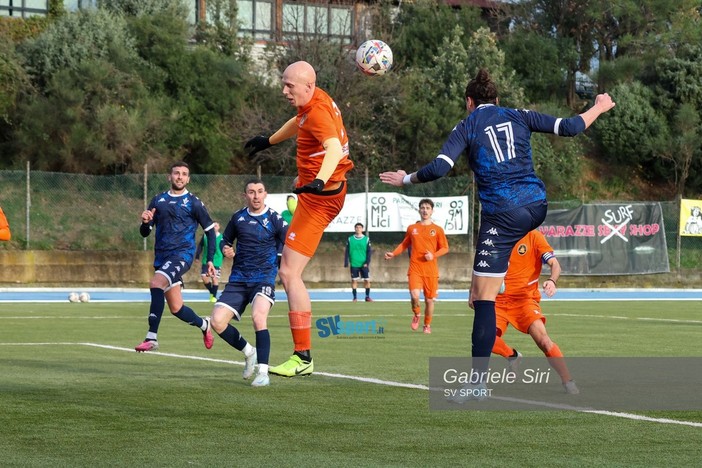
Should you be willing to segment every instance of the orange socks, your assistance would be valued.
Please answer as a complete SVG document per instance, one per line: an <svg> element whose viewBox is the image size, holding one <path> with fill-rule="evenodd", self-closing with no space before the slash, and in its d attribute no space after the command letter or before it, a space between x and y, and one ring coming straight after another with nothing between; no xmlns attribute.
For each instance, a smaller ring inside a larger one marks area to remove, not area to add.
<svg viewBox="0 0 702 468"><path fill-rule="evenodd" d="M562 357L564 357L560 349L556 343L553 343L552 346L547 353L545 353L546 357L564 358Z"/></svg>
<svg viewBox="0 0 702 468"><path fill-rule="evenodd" d="M297 311L290 311L288 315L294 346L294 351L305 351L311 349L311 311L295 312Z"/></svg>
<svg viewBox="0 0 702 468"><path fill-rule="evenodd" d="M493 344L492 353L500 355L506 358L510 357L514 354L514 350L509 346L506 343L500 336L496 336L494 346Z"/></svg>

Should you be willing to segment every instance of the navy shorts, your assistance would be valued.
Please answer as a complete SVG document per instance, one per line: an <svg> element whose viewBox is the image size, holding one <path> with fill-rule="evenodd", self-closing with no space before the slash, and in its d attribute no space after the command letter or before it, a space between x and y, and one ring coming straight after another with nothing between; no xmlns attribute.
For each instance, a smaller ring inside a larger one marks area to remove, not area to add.
<svg viewBox="0 0 702 468"><path fill-rule="evenodd" d="M201 271L201 276L208 276L208 265L206 264L202 264ZM215 267L215 274L216 278L221 278L221 268L219 267Z"/></svg>
<svg viewBox="0 0 702 468"><path fill-rule="evenodd" d="M155 272L164 276L168 279L170 287L166 288L166 292L177 285L183 285L182 276L191 268L191 264L187 262L181 257L169 257L163 264L155 268Z"/></svg>
<svg viewBox="0 0 702 468"><path fill-rule="evenodd" d="M272 307L275 302L275 288L273 284L263 283L244 283L239 282L235 283L227 283L224 289L214 307L221 306L233 311L236 320L240 320L248 304L252 303L258 294L270 302Z"/></svg>
<svg viewBox="0 0 702 468"><path fill-rule="evenodd" d="M548 203L544 200L509 211L495 214L487 214L481 213L480 224L473 267L473 271L476 276L503 277L507 271L512 250L516 243L529 232L542 224L546 216Z"/></svg>
<svg viewBox="0 0 702 468"><path fill-rule="evenodd" d="M354 280L358 280L362 279L364 280L368 280L370 279L369 274L369 268L367 267L350 267L351 279Z"/></svg>

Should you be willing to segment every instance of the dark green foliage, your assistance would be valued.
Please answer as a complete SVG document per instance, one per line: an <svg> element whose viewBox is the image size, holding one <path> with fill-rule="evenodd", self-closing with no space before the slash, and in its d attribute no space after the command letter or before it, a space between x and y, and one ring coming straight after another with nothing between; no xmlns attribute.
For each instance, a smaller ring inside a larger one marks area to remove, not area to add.
<svg viewBox="0 0 702 468"><path fill-rule="evenodd" d="M549 38L518 28L514 33L507 36L503 43L506 59L506 65L515 70L520 84L524 88L527 99L531 102L539 102L558 98L564 95L566 90L565 75L563 68L558 60L559 52L557 43Z"/></svg>
<svg viewBox="0 0 702 468"><path fill-rule="evenodd" d="M597 135L602 144L602 153L614 162L631 164L635 166L648 165L654 158L661 145L668 137L665 119L656 110L652 104L653 93L639 82L620 84L611 90L611 94L615 97L617 104L615 108L597 124Z"/></svg>
<svg viewBox="0 0 702 468"><path fill-rule="evenodd" d="M208 22L194 28L187 22L189 11L185 2L166 0L117 0L98 2L99 8L67 14L52 0L48 18L0 20L0 168L19 168L29 159L34 169L87 172L97 174L140 172L146 163L159 170L166 160L184 158L200 173L254 173L259 165L264 173L292 176L295 172L294 144L285 142L248 159L242 144L256 134L270 135L295 113L281 94L280 74L291 61L306 60L317 69L317 84L335 99L345 119L357 176L368 168L372 174L391 168L414 169L434 157L451 128L466 114L462 91L479 66L488 68L497 83L502 106L537 108L561 117L575 114L592 105L576 98L573 86L576 71L586 72L617 101L617 107L593 126L586 138L566 139L535 137L535 165L548 184L550 197L573 196L583 160L597 161L600 155L653 184L675 182L681 193L701 193L702 165L697 140L702 131L694 116L702 113L702 33L699 1L627 0L613 4L604 0L551 2L534 0L512 3L497 12L466 6L457 9L428 0L397 4L383 0L365 11L363 21L373 29L369 36L387 41L394 51L394 67L386 76L369 78L355 70L352 45L318 39L291 38L284 48L270 43L266 65L250 59L252 40L237 38L236 3L232 0L208 1ZM470 175L463 158L452 173ZM486 25L512 25L501 29L499 39ZM587 198L588 183L580 184L580 197ZM599 73L590 70L594 58L599 59Z"/></svg>
<svg viewBox="0 0 702 468"><path fill-rule="evenodd" d="M467 46L472 32L482 26L486 26L485 22L480 18L480 9L468 6L458 9L445 5L439 5L435 2L430 0L421 0L403 4L399 10L393 26L394 30L389 40L394 53L395 61L398 68L409 68L413 67L426 68L442 51L442 47L446 38L450 38L453 33L454 26L459 26L463 32L462 38L464 46Z"/></svg>

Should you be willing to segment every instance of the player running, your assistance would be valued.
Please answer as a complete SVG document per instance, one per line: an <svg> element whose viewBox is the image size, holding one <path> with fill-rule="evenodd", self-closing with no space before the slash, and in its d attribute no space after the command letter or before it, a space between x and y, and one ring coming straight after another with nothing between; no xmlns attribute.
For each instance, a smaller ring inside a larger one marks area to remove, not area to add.
<svg viewBox="0 0 702 468"><path fill-rule="evenodd" d="M187 163L181 161L171 164L168 180L171 184L171 189L155 196L141 216L140 234L146 238L156 226L154 267L155 273L150 282L151 301L148 318L149 328L144 341L135 347L136 352L154 351L159 348L157 335L164 307L164 297L172 314L179 319L202 330L204 343L207 349L211 348L213 341L209 319L203 319L190 308L184 304L181 291L183 282L182 277L191 267L196 249L196 232L199 224L204 229L209 241L207 255L208 272L211 276L215 274L213 262L215 247L214 223L201 200L189 192L186 187L190 180L190 171Z"/></svg>

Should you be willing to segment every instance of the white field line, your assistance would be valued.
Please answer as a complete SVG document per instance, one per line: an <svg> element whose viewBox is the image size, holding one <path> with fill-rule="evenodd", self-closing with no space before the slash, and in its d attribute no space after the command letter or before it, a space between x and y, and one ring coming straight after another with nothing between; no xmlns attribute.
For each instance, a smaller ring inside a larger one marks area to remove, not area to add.
<svg viewBox="0 0 702 468"><path fill-rule="evenodd" d="M698 422L661 418L656 418L629 413L599 410L568 405L554 404L545 402L504 397L492 397L500 400L573 411L648 422L679 425L702 428L702 423ZM332 378L345 379L365 383L401 388L424 390L429 391L430 387L425 385L397 382L373 378L369 378L335 373L315 372L316 375ZM135 349L95 343L84 343L59 342L55 343L0 343L0 346L54 346L58 345L73 346L85 346L125 352L136 353ZM151 351L145 354L168 357L237 365L243 366L244 362L187 355Z"/></svg>

